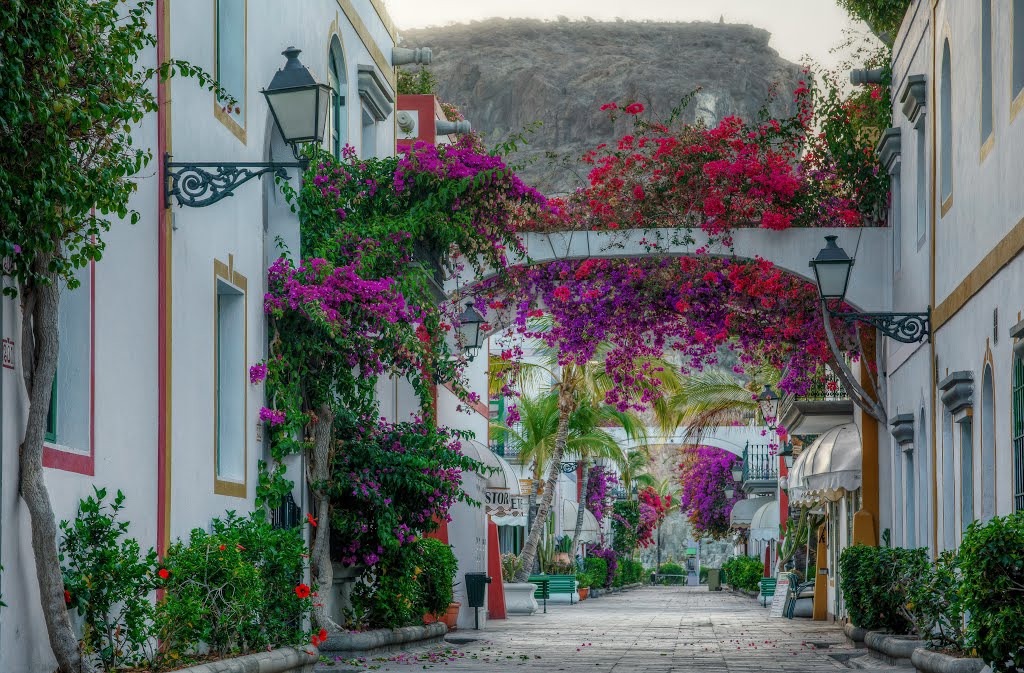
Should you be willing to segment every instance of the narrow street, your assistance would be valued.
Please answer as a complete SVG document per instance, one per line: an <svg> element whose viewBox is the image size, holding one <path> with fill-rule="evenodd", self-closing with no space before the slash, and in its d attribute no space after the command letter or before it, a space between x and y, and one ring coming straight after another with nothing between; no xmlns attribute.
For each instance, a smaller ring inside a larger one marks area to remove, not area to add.
<svg viewBox="0 0 1024 673"><path fill-rule="evenodd" d="M510 618L504 622L491 622L485 631L459 630L449 635L447 644L401 653L393 653L365 661L344 661L317 671L381 670L400 671L424 667L461 671L503 671L513 669L526 672L587 671L667 673L689 671L740 673L748 671L832 671L845 668L842 661L860 652L848 645L838 625L832 623L768 618L768 610L751 598L727 592L710 592L704 587L646 587L573 605L549 604L547 614Z"/></svg>

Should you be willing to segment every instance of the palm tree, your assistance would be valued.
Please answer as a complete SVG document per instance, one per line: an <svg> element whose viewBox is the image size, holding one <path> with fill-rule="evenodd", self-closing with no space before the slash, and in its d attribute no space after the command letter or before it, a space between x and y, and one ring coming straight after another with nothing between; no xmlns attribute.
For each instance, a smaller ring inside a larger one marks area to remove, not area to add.
<svg viewBox="0 0 1024 673"><path fill-rule="evenodd" d="M558 421L543 494L538 506L537 516L532 523L527 541L521 553L522 566L515 579L518 583L527 581L532 569L547 517L552 505L553 495L569 439L570 419L579 408L598 406L615 384L605 371L604 360L613 347L610 343L598 344L594 359L584 364L573 363L559 364L556 351L543 345L536 349L541 355L541 363L517 362L520 390L523 384L547 374L550 378L550 390L557 398ZM675 369L659 360L657 366L663 390L669 395L677 391ZM496 380L514 369L512 364L499 358L491 358L492 390L502 387ZM541 323L536 329L545 329ZM639 397L639 391L630 391Z"/></svg>
<svg viewBox="0 0 1024 673"><path fill-rule="evenodd" d="M617 463L627 500L633 500L633 488L643 488L656 486L657 481L653 475L647 473L646 470L650 464L651 457L647 447L643 447L629 451L622 462Z"/></svg>
<svg viewBox="0 0 1024 673"><path fill-rule="evenodd" d="M708 369L681 379L677 392L667 398L666 404L671 411L666 415L667 423L662 424L662 430L670 434L685 425L687 431L687 437L697 441L708 431L715 426L731 424L736 421L746 419L758 413L758 406L755 397L766 384L777 385L780 378L779 372L773 368L761 367L752 371L751 379L746 383L731 373L718 369Z"/></svg>

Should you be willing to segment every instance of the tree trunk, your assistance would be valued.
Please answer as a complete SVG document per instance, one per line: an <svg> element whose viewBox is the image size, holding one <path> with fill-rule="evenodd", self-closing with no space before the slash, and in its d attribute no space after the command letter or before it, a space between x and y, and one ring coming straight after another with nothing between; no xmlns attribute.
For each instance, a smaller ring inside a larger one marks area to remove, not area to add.
<svg viewBox="0 0 1024 673"><path fill-rule="evenodd" d="M58 555L56 520L44 478L42 459L46 423L59 351L58 314L60 291L56 274L48 273L49 283L20 287L23 318L21 334L24 381L29 400L28 418L19 456L19 489L30 515L32 544L41 605L50 645L56 659L60 673L77 673L94 670L88 661L84 659L70 621L64 597L64 583ZM37 271L45 271L50 257L38 259L36 266Z"/></svg>
<svg viewBox="0 0 1024 673"><path fill-rule="evenodd" d="M313 499L317 524L312 530L313 538L311 543L310 562L311 579L319 595L319 600L313 601L312 616L316 627L329 630L339 630L339 625L328 615L324 601L324 596L333 589L333 571L330 547L330 503L329 494L318 489L317 485L326 483L330 477L332 450L334 413L329 405L324 403L316 411L317 419L313 424L314 445L309 460L307 478Z"/></svg>
<svg viewBox="0 0 1024 673"><path fill-rule="evenodd" d="M555 489L561 469L561 463L567 441L569 418L573 410L574 399L570 392L559 388L559 420L553 452L543 495L538 506L537 515L532 524L527 542L522 551L520 558L522 565L515 577L515 582L526 582L531 574L541 537L552 502Z"/></svg>
<svg viewBox="0 0 1024 673"><path fill-rule="evenodd" d="M580 500L572 543L571 552L574 558L579 543L579 539L581 535L588 492L588 486L590 467L588 459L584 458L581 460L582 470L582 484L580 494Z"/></svg>

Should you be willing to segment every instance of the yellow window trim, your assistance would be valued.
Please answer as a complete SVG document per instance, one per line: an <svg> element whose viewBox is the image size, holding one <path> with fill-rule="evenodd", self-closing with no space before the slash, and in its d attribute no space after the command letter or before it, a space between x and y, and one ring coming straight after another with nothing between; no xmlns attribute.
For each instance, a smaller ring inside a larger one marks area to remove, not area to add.
<svg viewBox="0 0 1024 673"><path fill-rule="evenodd" d="M948 213L951 208L953 204L953 196L952 191L944 200L941 205L941 217L943 217Z"/></svg>
<svg viewBox="0 0 1024 673"><path fill-rule="evenodd" d="M980 149L979 156L979 163L984 162L994 146L995 135L993 131L983 143Z"/></svg>
<svg viewBox="0 0 1024 673"><path fill-rule="evenodd" d="M248 307L247 278L233 269L233 255L229 254L227 263L214 259L214 276L213 289L214 309L213 313L214 351L214 395L216 396L219 372L219 335L216 321L219 297L217 291L217 281L221 280L241 290L243 295L244 334L243 361L248 362L247 350L248 336ZM245 385L244 372L240 375L243 387L243 479L239 482L220 479L218 473L218 407L214 403L213 443L213 453L214 494L239 498L247 498L248 454L248 408L247 389Z"/></svg>
<svg viewBox="0 0 1024 673"><path fill-rule="evenodd" d="M247 124L248 104L247 96L248 90L248 51L247 46L248 0L244 0L245 7L243 28L244 72L244 81L242 122L241 124L231 115L223 110L215 94L213 102L214 117L224 125L243 145L247 144L247 135L246 128ZM213 5L214 47L213 55L214 63L214 76L219 79L218 36L218 2L214 1Z"/></svg>

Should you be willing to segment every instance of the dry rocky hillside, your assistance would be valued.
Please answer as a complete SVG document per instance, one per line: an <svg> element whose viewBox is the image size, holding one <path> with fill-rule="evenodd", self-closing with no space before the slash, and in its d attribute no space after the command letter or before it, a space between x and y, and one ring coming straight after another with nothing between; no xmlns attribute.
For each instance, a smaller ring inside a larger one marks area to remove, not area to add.
<svg viewBox="0 0 1024 673"><path fill-rule="evenodd" d="M638 100L663 117L691 91L700 88L683 117L690 122L697 116L712 122L729 115L753 117L764 104L774 83L780 90L771 111L784 115L791 107L791 95L801 74L799 66L783 59L769 45L769 32L752 26L720 23L680 23L511 20L495 19L467 24L403 31L406 45L432 47L434 56L431 71L438 81L438 96L459 106L476 130L483 132L489 144L498 143L536 120L543 124L529 139L529 146L515 157L528 181L550 195L577 189L586 174L576 159L586 151L628 130L625 120L615 128L599 107L608 101Z"/></svg>

